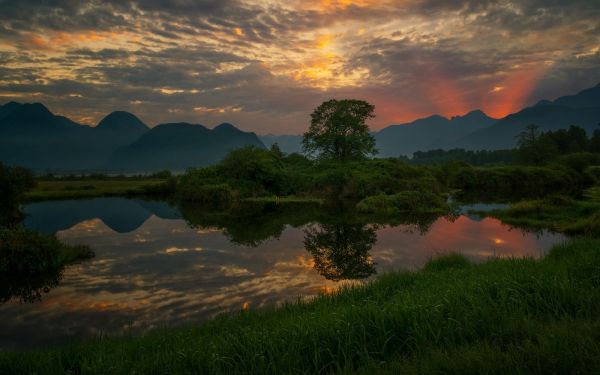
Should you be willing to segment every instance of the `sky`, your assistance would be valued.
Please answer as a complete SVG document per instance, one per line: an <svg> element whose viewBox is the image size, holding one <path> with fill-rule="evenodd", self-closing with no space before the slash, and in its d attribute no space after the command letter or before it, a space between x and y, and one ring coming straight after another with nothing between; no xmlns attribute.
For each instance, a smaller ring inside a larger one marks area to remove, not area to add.
<svg viewBox="0 0 600 375"><path fill-rule="evenodd" d="M0 0L0 102L43 102L51 111L92 126L113 110L129 110L151 126L161 123L183 121L211 126L228 121L240 128L260 134L300 134L308 129L311 111L324 100L350 98L366 100L376 106L376 118L368 123L375 130L434 114L450 117L480 109L497 119L542 99L553 99L600 83L600 0L525 0L521 1L459 0L193 0L98 1L50 0Z"/></svg>

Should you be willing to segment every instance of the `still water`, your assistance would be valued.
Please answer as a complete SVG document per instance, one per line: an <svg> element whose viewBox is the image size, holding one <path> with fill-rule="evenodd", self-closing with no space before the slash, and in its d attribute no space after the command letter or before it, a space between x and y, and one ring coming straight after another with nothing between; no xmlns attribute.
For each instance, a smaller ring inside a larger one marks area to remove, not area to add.
<svg viewBox="0 0 600 375"><path fill-rule="evenodd" d="M267 205L218 210L199 207L174 207L165 202L117 198L37 202L26 206L26 227L47 233L57 233L58 237L71 244L89 244L96 254L95 258L66 268L55 282L49 283L33 301L26 301L20 296L14 296L0 305L0 347L32 347L62 344L70 340L100 335L131 332L136 333L151 328L198 322L220 313L272 306L284 301L331 292L342 284L372 278L387 271L419 269L430 257L450 252L460 252L478 263L492 257L541 257L553 244L562 241L562 236L548 232L530 233L509 227L494 219L477 217L468 213L468 208L483 210L491 206L478 205L463 208L457 215L450 217L400 218L391 223L373 223L349 213L329 212L316 207Z"/></svg>

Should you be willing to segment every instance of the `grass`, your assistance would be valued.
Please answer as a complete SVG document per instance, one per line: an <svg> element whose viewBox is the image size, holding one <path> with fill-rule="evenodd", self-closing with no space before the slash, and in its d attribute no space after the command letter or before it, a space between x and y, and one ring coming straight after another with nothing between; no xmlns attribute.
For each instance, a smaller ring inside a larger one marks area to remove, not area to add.
<svg viewBox="0 0 600 375"><path fill-rule="evenodd" d="M600 235L600 187L596 186L585 191L583 199L577 200L568 197L557 195L549 196L542 199L523 201L512 204L506 209L494 210L483 214L495 217L508 224L521 227L536 229L548 228L555 231L573 235Z"/></svg>
<svg viewBox="0 0 600 375"><path fill-rule="evenodd" d="M31 201L58 199L65 199L88 198L110 196L118 196L140 194L145 194L150 189L159 187L167 181L164 179L151 178L143 179L124 179L91 179L69 180L43 180L37 181L37 186L26 194L26 200Z"/></svg>
<svg viewBox="0 0 600 375"><path fill-rule="evenodd" d="M140 337L102 338L61 348L25 351L0 351L0 373L21 374L83 373L206 373L217 374L254 373L269 374L292 373L489 373L597 373L600 369L600 239L582 237L554 247L545 259L493 259L477 266L456 255L433 260L420 271L387 274L364 286L347 287L332 295L323 295L312 301L291 303L272 310L244 311L232 316L223 316L202 325L158 330Z"/></svg>
<svg viewBox="0 0 600 375"><path fill-rule="evenodd" d="M315 197L303 196L264 196L262 197L257 197L245 198L240 201L244 202L267 203L315 203L322 204L325 200L320 198Z"/></svg>

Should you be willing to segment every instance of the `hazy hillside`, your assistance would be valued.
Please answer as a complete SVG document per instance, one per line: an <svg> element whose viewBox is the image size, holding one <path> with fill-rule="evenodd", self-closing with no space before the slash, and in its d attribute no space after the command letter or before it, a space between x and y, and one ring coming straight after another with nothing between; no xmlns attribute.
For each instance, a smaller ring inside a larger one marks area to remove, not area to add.
<svg viewBox="0 0 600 375"><path fill-rule="evenodd" d="M302 153L302 135L274 135L270 134L268 135L263 135L259 136L260 139L267 148L269 148L275 143L277 143L281 150L286 153Z"/></svg>
<svg viewBox="0 0 600 375"><path fill-rule="evenodd" d="M455 141L477 130L486 128L493 124L496 120L489 117L480 110L475 110L463 116L457 116L450 119L437 115L422 119L406 124L389 126L374 134L379 152L378 157L386 157L404 155L410 156L415 151L435 149L447 149Z"/></svg>
<svg viewBox="0 0 600 375"><path fill-rule="evenodd" d="M478 109L463 116L459 116L449 119L438 115L416 120L410 123L389 126L373 134L376 139L380 157L392 157L402 155L410 156L414 151L426 151L436 149L444 149L463 148L472 150L491 149L489 150L512 148L516 146L515 137L527 124L537 124L543 130L552 130L567 128L571 125L578 125L591 132L600 121L600 84L582 91L574 95L564 96L553 101L543 100L532 106L498 120L489 117ZM260 137L268 148L276 142L285 153L300 152L302 135L266 135Z"/></svg>
<svg viewBox="0 0 600 375"><path fill-rule="evenodd" d="M166 169L180 171L188 168L212 164L220 160L230 151L236 148L251 145L264 148L263 144L254 133L244 132L227 123L222 124L211 130L201 125L185 123L176 123L172 124L160 124L146 133L135 142L118 150L109 160L107 167L115 170L138 171L152 171Z"/></svg>
<svg viewBox="0 0 600 375"><path fill-rule="evenodd" d="M469 149L502 149L516 147L515 137L529 124L539 125L541 131L556 130L573 125L583 127L590 135L600 122L600 84L593 88L585 90L575 95L561 97L553 101L542 101L533 106L507 116L488 128L473 133L454 143L453 147Z"/></svg>
<svg viewBox="0 0 600 375"><path fill-rule="evenodd" d="M414 151L449 148L452 143L468 134L491 125L496 121L481 111L475 110L463 116L457 116L450 119L437 115L400 125L392 125L372 134L377 141L378 157L393 157L401 155L411 155ZM259 137L268 148L274 143L278 144L282 151L288 153L301 152L301 147L302 135L267 135Z"/></svg>
<svg viewBox="0 0 600 375"><path fill-rule="evenodd" d="M0 161L9 164L21 165L38 171L109 170L128 171L183 170L189 167L204 166L217 162L233 149L249 145L269 147L276 142L285 153L301 152L301 135L269 135L258 137L254 133L242 131L230 124L224 123L211 130L203 126L186 123L161 124L151 129L133 114L121 111L113 112L100 121L96 127L84 126L62 116L54 115L41 103L25 104L10 102L0 107ZM544 131L565 128L571 125L581 126L591 133L600 124L600 84L574 95L564 96L553 101L543 100L532 106L498 120L491 118L479 110L449 119L438 115L416 120L410 123L390 126L374 133L380 157L410 156L415 151L460 148L471 150L512 148L516 146L515 136L530 124L536 124Z"/></svg>
<svg viewBox="0 0 600 375"><path fill-rule="evenodd" d="M150 130L141 120L131 113L120 111L113 112L101 120L96 127L85 126L72 121L65 117L55 115L40 103L24 104L10 102L0 107L0 161L9 164L20 165L39 171L110 170L145 171L166 169L181 170L194 166L206 165L219 161L232 149L249 145L264 147L254 133L243 132L229 124L222 124L211 131L203 126L182 123L160 125Z"/></svg>

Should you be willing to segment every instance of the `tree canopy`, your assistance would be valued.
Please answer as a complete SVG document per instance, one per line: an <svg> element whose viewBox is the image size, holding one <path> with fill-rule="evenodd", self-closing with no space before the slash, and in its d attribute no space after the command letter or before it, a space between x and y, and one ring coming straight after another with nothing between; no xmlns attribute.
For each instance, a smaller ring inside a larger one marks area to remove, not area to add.
<svg viewBox="0 0 600 375"><path fill-rule="evenodd" d="M341 161L363 159L376 153L374 137L369 132L369 128L365 121L374 117L374 106L365 101L352 99L338 100L333 99L322 103L311 113L311 124L309 130L305 133L302 141L304 150L307 154L316 156L323 159L336 159Z"/></svg>

